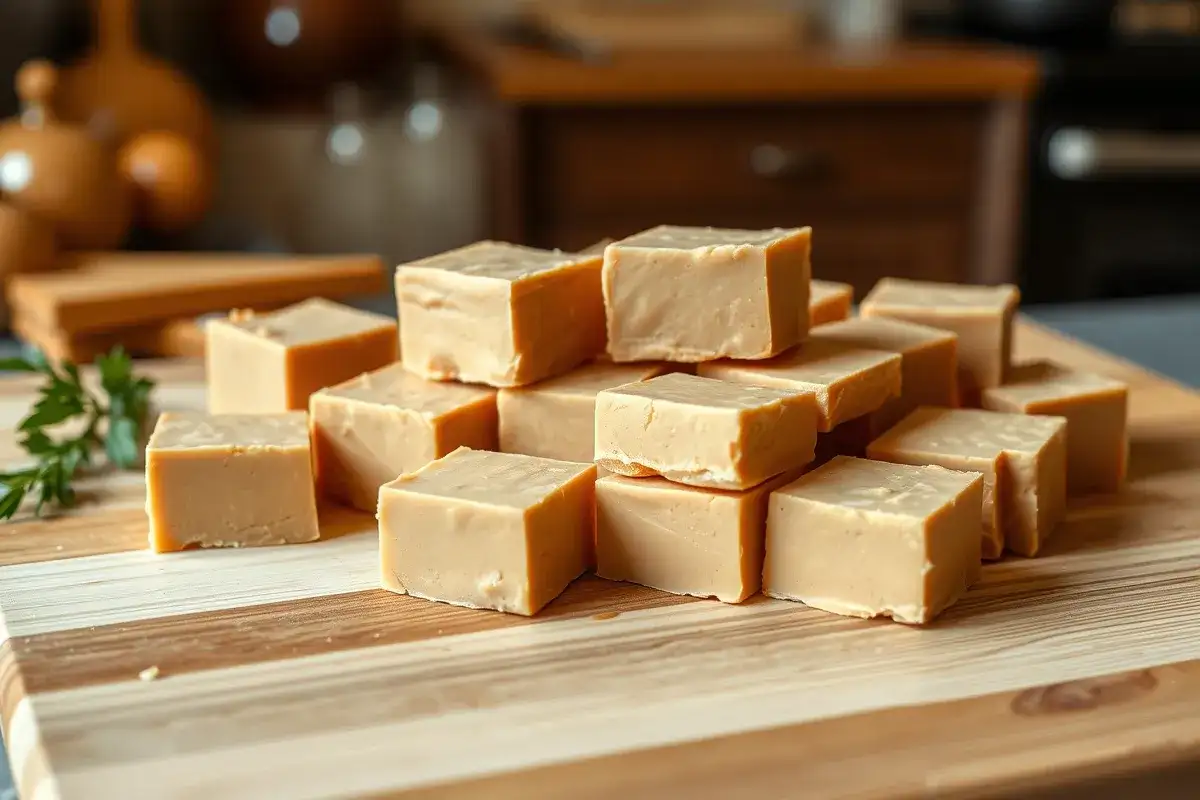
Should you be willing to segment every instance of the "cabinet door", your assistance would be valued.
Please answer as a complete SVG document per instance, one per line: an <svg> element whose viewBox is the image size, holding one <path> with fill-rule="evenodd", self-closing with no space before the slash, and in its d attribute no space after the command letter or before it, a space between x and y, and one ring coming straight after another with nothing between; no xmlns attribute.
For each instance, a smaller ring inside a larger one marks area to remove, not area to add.
<svg viewBox="0 0 1200 800"><path fill-rule="evenodd" d="M526 112L524 141L527 145L522 238L534 245L578 249L604 237L620 237L661 223L752 228L814 226L814 274L851 283L861 292L885 274L932 280L968 280L968 254L980 177L985 109L980 103L920 105L615 109L546 109Z"/></svg>
<svg viewBox="0 0 1200 800"><path fill-rule="evenodd" d="M976 104L926 106L838 106L794 108L604 109L544 111L530 118L533 209L535 218L575 224L591 215L610 216L619 212L657 213L664 222L676 216L695 217L699 212L754 211L764 215L792 210L901 212L916 207L946 207L971 201L977 183L984 109Z"/></svg>

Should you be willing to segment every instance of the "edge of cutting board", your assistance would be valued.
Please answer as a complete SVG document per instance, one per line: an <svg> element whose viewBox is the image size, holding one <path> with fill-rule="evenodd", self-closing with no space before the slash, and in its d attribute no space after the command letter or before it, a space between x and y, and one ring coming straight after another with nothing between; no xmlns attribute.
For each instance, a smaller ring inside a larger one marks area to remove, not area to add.
<svg viewBox="0 0 1200 800"><path fill-rule="evenodd" d="M902 797L931 795L961 798L1043 795L1098 798L1127 796L1138 787L1167 798L1164 776L1173 773L1184 789L1200 782L1200 661L1189 661L1050 685L841 716L543 766L375 796L382 797L511 798L568 795L575 797L747 796ZM1131 383L1131 414L1142 429L1176 433L1187 453L1186 468L1200 473L1200 394L1142 368L1023 319L1018 327L1017 352L1051 357L1081 369L1097 369ZM0 719L13 762L22 761L14 775L25 798L58 797L52 754L46 753L28 702L27 682L6 631L0 632ZM0 564L30 563L139 549L145 529L136 507L107 514L124 518L126 531L117 537L94 535L87 515L72 516L68 522L31 521L14 528L0 545ZM195 362L143 362L143 366L162 380L178 384L202 383L203 367ZM18 402L35 385L27 376L0 381L0 402ZM588 585L574 595L566 616L596 612L596 587ZM535 624L494 616L464 618L464 632L481 624ZM65 524L71 525L70 547L55 545ZM343 645L350 648L370 645L369 633ZM1133 778L1154 781L1130 788Z"/></svg>
<svg viewBox="0 0 1200 800"><path fill-rule="evenodd" d="M388 287L387 271L378 255L315 256L252 255L225 253L133 253L75 253L64 270L14 276L7 290L10 305L31 324L68 335L130 326L227 310L231 293L229 281L236 283L235 293L241 306L256 308L287 305L314 296L333 298L379 293ZM159 272L200 268L207 264L217 270L238 270L236 280L225 274L226 283L214 282L190 287L184 294L177 290L164 291L161 282L140 285L133 276L139 270ZM100 290L93 292L88 287L88 275L76 275L71 271L76 264L86 271L94 262L101 270L122 269L121 286L109 271Z"/></svg>

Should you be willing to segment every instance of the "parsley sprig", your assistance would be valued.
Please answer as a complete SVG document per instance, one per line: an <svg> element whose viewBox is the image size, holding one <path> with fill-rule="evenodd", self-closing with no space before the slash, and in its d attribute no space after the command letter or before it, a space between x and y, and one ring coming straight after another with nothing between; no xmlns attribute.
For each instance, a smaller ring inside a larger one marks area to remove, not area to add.
<svg viewBox="0 0 1200 800"><path fill-rule="evenodd" d="M118 346L109 353L98 357L95 362L100 378L101 397L84 385L77 366L69 362L56 366L38 354L25 358L0 359L0 370L37 373L46 378L29 413L18 426L19 444L34 459L32 466L0 473L0 519L12 518L28 495L36 497L35 514L40 515L47 503L69 508L76 498L71 482L78 468L93 464L94 451L103 449L109 462L120 468L132 467L139 459L139 436L147 413L153 381L133 374L132 359ZM46 430L70 420L82 420L82 432L55 440Z"/></svg>

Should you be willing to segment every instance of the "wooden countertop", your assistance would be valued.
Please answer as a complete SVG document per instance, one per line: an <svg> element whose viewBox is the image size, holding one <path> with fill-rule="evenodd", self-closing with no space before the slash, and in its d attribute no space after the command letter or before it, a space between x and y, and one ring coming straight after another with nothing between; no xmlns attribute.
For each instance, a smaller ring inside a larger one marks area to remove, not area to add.
<svg viewBox="0 0 1200 800"><path fill-rule="evenodd" d="M1118 495L1076 499L1041 557L988 563L978 587L926 629L847 618L760 597L737 607L584 577L533 620L396 596L378 589L377 533L373 516L329 507L322 511L323 541L307 545L155 555L146 551L145 486L138 473L102 474L80 483L81 506L53 519L17 519L0 530L0 715L18 787L25 798L258 797L602 798L617 797L1031 797L1034 790L1200 762L1200 395L1106 354L1024 322L1017 331L1017 358L1047 357L1126 380L1130 386L1131 480ZM158 402L167 409L203 407L203 369L199 362L144 365L159 377ZM0 381L0 463L21 457L11 427L26 412L37 379L22 375ZM1131 796L1092 788L1087 799ZM138 679L152 665L159 668L157 680ZM1166 797L1157 783L1147 796Z"/></svg>
<svg viewBox="0 0 1200 800"><path fill-rule="evenodd" d="M751 52L718 52L699 57L678 52L617 52L603 64L591 64L534 48L505 43L474 27L427 20L421 25L450 57L480 77L498 99L517 104L683 103L788 101L984 99L998 95L1025 96L1037 85L1039 70L1036 58L1020 50L961 43L906 43L865 51L830 45L800 44L794 48Z"/></svg>

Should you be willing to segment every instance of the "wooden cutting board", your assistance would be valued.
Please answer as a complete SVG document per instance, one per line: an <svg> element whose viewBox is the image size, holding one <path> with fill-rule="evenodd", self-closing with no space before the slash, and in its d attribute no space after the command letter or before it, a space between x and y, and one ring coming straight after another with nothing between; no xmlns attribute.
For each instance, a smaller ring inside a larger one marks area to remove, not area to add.
<svg viewBox="0 0 1200 800"><path fill-rule="evenodd" d="M142 551L147 533L140 475L114 475L85 484L85 504L57 520L15 522L0 531L0 602L6 638L0 650L0 708L14 774L24 798L278 798L431 796L464 798L803 797L977 796L990 791L1025 797L1032 788L1197 759L1200 748L1200 394L1025 323L1017 336L1020 357L1044 356L1118 377L1131 383L1132 475L1123 494L1075 502L1043 558L989 564L981 584L927 629L844 618L765 598L733 607L585 577L534 620L398 597L376 589L376 531L371 516L329 508L323 514L324 540L313 545L159 555ZM200 407L204 388L197 364L157 366L164 407ZM31 382L19 379L0 383L0 425L12 425L26 409ZM16 456L11 434L0 436L0 460ZM159 668L157 680L138 680L149 667Z"/></svg>
<svg viewBox="0 0 1200 800"><path fill-rule="evenodd" d="M65 335L104 330L228 310L233 307L250 308L278 307L316 296L335 298L386 291L388 281L381 260L375 255L285 256L272 254L107 252L103 253L71 253L62 257L55 271L15 275L8 284L7 297L15 315L40 329Z"/></svg>
<svg viewBox="0 0 1200 800"><path fill-rule="evenodd" d="M18 314L10 322L11 329L21 340L37 348L42 354L55 361L68 361L78 364L92 363L98 356L109 352L118 344L134 356L203 358L205 343L203 324L200 320L185 318L101 331L85 332L72 335L55 330L44 330Z"/></svg>

